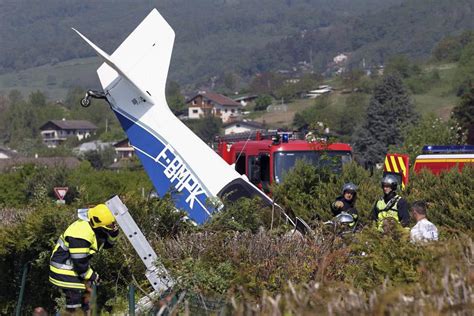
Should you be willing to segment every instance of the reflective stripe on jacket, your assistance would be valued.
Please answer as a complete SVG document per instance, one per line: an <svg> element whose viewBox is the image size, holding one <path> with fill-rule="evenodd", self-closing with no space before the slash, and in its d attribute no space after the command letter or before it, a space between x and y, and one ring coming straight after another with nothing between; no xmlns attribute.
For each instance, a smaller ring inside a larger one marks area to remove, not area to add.
<svg viewBox="0 0 474 316"><path fill-rule="evenodd" d="M50 274L49 278L50 282L62 288L85 289L84 281L90 279L93 274L93 270L89 266L90 257L99 250L96 235L88 222L80 219L70 225L63 234L59 238L54 248L50 261Z"/></svg>
<svg viewBox="0 0 474 316"><path fill-rule="evenodd" d="M397 223L401 223L398 214L398 202L401 198L400 196L396 195L396 196L391 199L396 199L392 206L390 208L386 209L388 204L390 204L391 200L387 203L386 204L383 197L382 197L377 201L376 206L375 206L378 213L377 216L377 229L382 232L383 232L383 226L384 220L388 218L393 218Z"/></svg>

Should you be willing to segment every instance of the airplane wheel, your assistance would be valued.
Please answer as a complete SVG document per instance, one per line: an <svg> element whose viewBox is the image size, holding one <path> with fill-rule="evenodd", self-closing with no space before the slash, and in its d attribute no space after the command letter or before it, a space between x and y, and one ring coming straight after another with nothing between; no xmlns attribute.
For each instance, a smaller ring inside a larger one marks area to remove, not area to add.
<svg viewBox="0 0 474 316"><path fill-rule="evenodd" d="M85 107L89 107L91 103L90 97L84 97L86 98L82 98L80 102L81 106Z"/></svg>

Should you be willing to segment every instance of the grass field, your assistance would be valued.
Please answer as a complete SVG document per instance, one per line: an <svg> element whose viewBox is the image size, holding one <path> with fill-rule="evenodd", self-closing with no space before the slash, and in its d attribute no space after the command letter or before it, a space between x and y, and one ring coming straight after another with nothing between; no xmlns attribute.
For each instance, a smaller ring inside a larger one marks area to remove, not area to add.
<svg viewBox="0 0 474 316"><path fill-rule="evenodd" d="M99 84L96 73L96 70L100 64L99 59L94 57L92 58L76 59L65 62L58 63L54 65L46 65L28 69L17 72L0 75L0 94L5 94L14 89L19 90L25 97L34 91L39 90L45 93L50 100L64 99L69 88L75 86L81 86L85 88L97 88Z"/></svg>
<svg viewBox="0 0 474 316"><path fill-rule="evenodd" d="M412 99L418 112L422 114L434 113L438 116L444 119L448 119L452 109L458 101L458 99L455 94L453 82L457 64L450 64L430 65L424 68L424 72L431 72L437 70L441 79L422 94L411 94ZM300 111L313 105L315 101L314 99L301 99L288 103L288 112L273 112L269 113L265 112L254 113L250 118L260 122L265 122L271 127L277 128L280 127L290 127L292 123L295 113ZM346 101L350 94L345 94L338 92L345 87L340 86L340 82L333 79L324 83L339 88L330 95L330 103L333 108L340 111L347 105ZM370 100L369 94L367 100Z"/></svg>
<svg viewBox="0 0 474 316"><path fill-rule="evenodd" d="M412 97L419 112L423 114L433 112L437 115L445 119L449 118L449 114L458 101L458 99L455 94L454 83L453 83L457 65L455 64L443 64L427 67L424 71L431 71L435 69L439 72L440 77L440 81L432 87L426 93L413 95Z"/></svg>
<svg viewBox="0 0 474 316"><path fill-rule="evenodd" d="M14 73L0 75L0 94L6 94L13 89L17 89L25 96L34 91L39 90L45 92L50 100L64 99L70 87L79 86L86 88L98 88L100 85L96 74L96 70L100 64L98 58L92 58L76 59L65 62L33 68ZM432 112L445 119L449 117L451 110L457 101L453 87L453 80L457 64L441 64L439 65L429 65L424 68L424 72L430 72L436 69L440 77L439 81L423 94L415 94L411 96L419 112L423 114ZM261 122L265 121L270 127L290 127L296 113L314 104L314 99L299 99L289 103L287 112L266 112L252 113L248 118ZM336 91L330 96L331 106L338 110L346 106L346 100L349 94L342 94ZM324 83L343 90L339 79L331 79Z"/></svg>

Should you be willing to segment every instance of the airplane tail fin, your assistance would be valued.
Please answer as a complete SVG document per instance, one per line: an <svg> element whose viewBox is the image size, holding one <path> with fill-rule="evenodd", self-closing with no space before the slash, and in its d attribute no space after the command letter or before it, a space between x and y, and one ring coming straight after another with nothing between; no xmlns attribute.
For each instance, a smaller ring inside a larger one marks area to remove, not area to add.
<svg viewBox="0 0 474 316"><path fill-rule="evenodd" d="M114 83L114 82L120 75L135 87L139 91L142 98L150 104L155 104L157 103L166 104L166 102L162 102L165 98L165 87L175 35L173 30L155 8L150 13L115 51L112 55L109 55L74 28L73 29L88 45L92 47L98 56L106 63L100 67L98 71L101 83L105 90Z"/></svg>

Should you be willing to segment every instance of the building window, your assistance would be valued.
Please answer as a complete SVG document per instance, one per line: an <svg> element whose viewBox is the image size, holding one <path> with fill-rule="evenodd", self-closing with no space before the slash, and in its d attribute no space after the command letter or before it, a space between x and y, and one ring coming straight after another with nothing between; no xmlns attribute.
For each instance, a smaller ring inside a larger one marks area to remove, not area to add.
<svg viewBox="0 0 474 316"><path fill-rule="evenodd" d="M192 112L193 114L197 114L198 112L198 110L197 109L193 109Z"/></svg>
<svg viewBox="0 0 474 316"><path fill-rule="evenodd" d="M193 101L192 99L192 105L196 105L197 103L198 102L194 99Z"/></svg>
<svg viewBox="0 0 474 316"><path fill-rule="evenodd" d="M234 113L235 111L235 109L231 109L231 113Z"/></svg>
<svg viewBox="0 0 474 316"><path fill-rule="evenodd" d="M225 109L224 112L227 113L228 111L228 109Z"/></svg>

